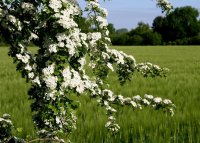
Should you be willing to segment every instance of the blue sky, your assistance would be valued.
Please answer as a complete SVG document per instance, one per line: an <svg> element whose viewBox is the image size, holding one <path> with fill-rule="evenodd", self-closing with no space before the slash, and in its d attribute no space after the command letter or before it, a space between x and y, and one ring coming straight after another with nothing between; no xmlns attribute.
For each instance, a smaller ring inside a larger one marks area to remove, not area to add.
<svg viewBox="0 0 200 143"><path fill-rule="evenodd" d="M108 11L108 21L109 23L113 23L116 29L123 28L131 29L136 27L138 22L142 21L151 25L153 20L156 16L163 15L160 8L157 7L156 4L155 0L114 0L103 2L103 0L100 0L102 7L106 8ZM189 5L196 8L200 11L200 0L169 0L173 5L175 7L185 6ZM82 7L84 4L83 0L78 0L78 1Z"/></svg>

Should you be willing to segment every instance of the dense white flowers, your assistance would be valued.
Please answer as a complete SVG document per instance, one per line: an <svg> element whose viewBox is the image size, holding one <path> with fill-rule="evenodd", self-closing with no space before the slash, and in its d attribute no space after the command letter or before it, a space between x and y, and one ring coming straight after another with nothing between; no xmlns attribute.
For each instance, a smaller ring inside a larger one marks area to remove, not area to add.
<svg viewBox="0 0 200 143"><path fill-rule="evenodd" d="M131 101L130 104L135 108L137 108L138 107L136 103L137 102Z"/></svg>
<svg viewBox="0 0 200 143"><path fill-rule="evenodd" d="M50 65L42 70L45 76L48 76L54 73L54 64L53 64L51 65Z"/></svg>
<svg viewBox="0 0 200 143"><path fill-rule="evenodd" d="M26 10L25 11L25 12L33 9L34 8L33 4L24 2L22 4L22 9Z"/></svg>
<svg viewBox="0 0 200 143"><path fill-rule="evenodd" d="M14 16L10 15L9 16L8 14L7 19L14 24L18 21L17 20Z"/></svg>
<svg viewBox="0 0 200 143"><path fill-rule="evenodd" d="M124 57L121 53L120 55L120 52L114 49L113 49L109 50L109 51L112 56L114 56L115 59L118 64L124 64Z"/></svg>
<svg viewBox="0 0 200 143"><path fill-rule="evenodd" d="M8 114L3 114L2 118L1 116L0 119L0 142L4 143L2 142L7 142L8 140L9 139L10 139L12 135L11 131L12 133L13 124L11 120L10 119L10 115Z"/></svg>
<svg viewBox="0 0 200 143"><path fill-rule="evenodd" d="M31 32L31 35L29 40L35 39L34 40L39 38L36 34Z"/></svg>
<svg viewBox="0 0 200 143"><path fill-rule="evenodd" d="M171 100L167 99L163 100L163 103L167 105L170 104L172 104Z"/></svg>
<svg viewBox="0 0 200 143"><path fill-rule="evenodd" d="M91 95L92 98L98 98L98 102L106 109L108 117L108 121L105 126L112 132L117 132L120 128L116 122L115 115L116 111L114 104L131 106L134 109L141 109L145 106L149 106L156 109L161 108L165 108L172 116L174 113L173 108L174 106L171 101L167 99L155 98L151 95L145 95L143 99L141 96L125 97L121 95L115 95L113 91L104 88L105 84L103 78L108 76L109 71L116 71L120 80L125 81L130 78L133 72L137 71L141 73L145 76L165 76L162 72L166 71L158 66L150 63L145 63L137 64L133 56L128 55L121 51L108 48L111 43L109 36L109 32L107 28L108 23L106 19L107 13L106 9L100 7L98 0L90 0L86 1L86 6L85 11L88 15L87 19L91 24L93 29L92 32L84 33L76 21L77 16L82 16L79 7L72 2L67 0L46 0L48 1L23 2L18 4L17 9L12 8L12 13L9 8L12 4L4 6L4 1L1 5L0 14L1 26L6 29L11 39L7 38L8 41L13 43L11 47L10 55L17 61L18 68L32 84L29 94L33 102L32 104L35 115L34 121L37 127L45 127L45 131L41 129L41 134L54 134L55 136L59 133L68 134L71 130L76 128L76 116L74 115L75 105L72 106L73 102L69 97L71 93ZM32 42L37 45L39 49L37 54L31 54L26 46ZM84 69L87 66L91 67L94 77L89 77ZM167 2L158 0L158 5L163 6L170 7ZM24 19L20 17L26 17L28 14L30 17ZM89 60L88 65L86 62L86 56ZM27 26L27 30L20 31ZM0 122L4 120L0 117ZM35 4L42 7L36 7Z"/></svg>
<svg viewBox="0 0 200 143"><path fill-rule="evenodd" d="M159 6L164 10L162 11L167 11L167 12L171 10L173 7L171 3L167 0L156 0L158 5Z"/></svg>
<svg viewBox="0 0 200 143"><path fill-rule="evenodd" d="M92 47L95 46L96 46L96 42L101 39L101 33L99 32L95 32L91 33L88 33L88 38L90 43L89 43Z"/></svg>
<svg viewBox="0 0 200 143"><path fill-rule="evenodd" d="M5 122L9 124L12 124L11 120L2 118L0 118L0 122Z"/></svg>
<svg viewBox="0 0 200 143"><path fill-rule="evenodd" d="M59 12L59 10L62 6L62 2L59 0L50 0L49 3L49 7L53 9L55 12Z"/></svg>
<svg viewBox="0 0 200 143"><path fill-rule="evenodd" d="M154 97L151 95L149 95L145 94L144 97L145 98L149 100L152 100Z"/></svg>
<svg viewBox="0 0 200 143"><path fill-rule="evenodd" d="M48 76L43 79L45 82L47 87L51 89L52 90L54 90L56 88L58 79L56 76Z"/></svg>
<svg viewBox="0 0 200 143"><path fill-rule="evenodd" d="M114 71L114 69L111 63L107 63L107 67L113 71Z"/></svg>
<svg viewBox="0 0 200 143"><path fill-rule="evenodd" d="M36 84L40 86L41 85L40 82L38 75L36 78L35 76L35 80L34 78L31 82Z"/></svg>
<svg viewBox="0 0 200 143"><path fill-rule="evenodd" d="M80 68L78 69L83 69L83 68L86 63L86 58L84 57L80 58L78 61L80 64Z"/></svg>
<svg viewBox="0 0 200 143"><path fill-rule="evenodd" d="M106 27L108 24L107 20L101 17L102 16L97 16L96 19L99 23L99 27L102 28Z"/></svg>
<svg viewBox="0 0 200 143"><path fill-rule="evenodd" d="M33 79L34 78L34 74L35 73L32 72L28 73L28 77L29 79Z"/></svg>
<svg viewBox="0 0 200 143"><path fill-rule="evenodd" d="M56 44L53 44L49 45L49 52L52 53L56 53L57 51L57 45Z"/></svg>
<svg viewBox="0 0 200 143"><path fill-rule="evenodd" d="M19 60L26 64L27 63L29 62L30 56L27 54L24 55L20 54L16 54L16 56L18 59Z"/></svg>
<svg viewBox="0 0 200 143"><path fill-rule="evenodd" d="M162 102L162 98L158 97L156 98L154 98L153 101L157 104L161 103Z"/></svg>
<svg viewBox="0 0 200 143"><path fill-rule="evenodd" d="M27 64L24 69L28 71L31 71L32 69L32 67L28 64Z"/></svg>

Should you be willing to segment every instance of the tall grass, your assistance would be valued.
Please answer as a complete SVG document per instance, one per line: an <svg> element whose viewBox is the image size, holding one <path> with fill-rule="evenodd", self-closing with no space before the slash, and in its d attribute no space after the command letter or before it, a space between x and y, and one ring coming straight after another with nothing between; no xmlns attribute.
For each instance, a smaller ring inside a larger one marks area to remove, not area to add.
<svg viewBox="0 0 200 143"><path fill-rule="evenodd" d="M96 101L85 96L81 97L81 107L78 111L78 127L71 136L71 140L76 143L199 143L200 141L200 92L200 46L158 46L153 47L149 46L150 47L112 47L125 52L134 56L138 62L144 62L148 61L159 65L163 67L168 67L170 71L167 78L144 78L137 74L133 76L132 82L127 82L122 88L117 81L117 77L113 74L108 78L108 82L111 83L109 88L113 90L117 94L121 94L125 96L133 96L138 94L143 95L146 93L171 99L176 105L175 117L170 117L161 112L150 110L152 109L136 110L134 111L129 108L118 108L117 119L121 127L120 133L111 136L104 127L105 121L106 121L105 110L97 106ZM30 102L28 99L27 92L29 85L21 78L20 74L15 72L15 66L7 55L7 47L0 47L0 114L7 113L11 114L16 128L22 128L24 132L15 133L21 137L24 137L28 135L34 136L34 127L31 119Z"/></svg>

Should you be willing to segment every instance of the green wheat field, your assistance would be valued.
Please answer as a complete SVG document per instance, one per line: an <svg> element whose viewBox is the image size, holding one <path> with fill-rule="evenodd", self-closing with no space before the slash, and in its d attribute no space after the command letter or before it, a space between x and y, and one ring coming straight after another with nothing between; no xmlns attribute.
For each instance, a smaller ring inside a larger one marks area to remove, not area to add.
<svg viewBox="0 0 200 143"><path fill-rule="evenodd" d="M200 143L200 46L151 46L143 47L127 46L125 47L121 46L119 47L112 47L118 50L121 50L128 54L132 55L136 58L137 62L151 62L170 69L167 78L144 78L137 74L134 75L131 82L127 82L122 88L117 81L115 74L110 74L108 81L110 84L110 88L117 94L121 94L125 96L144 95L145 93L164 98L168 98L172 100L176 106L174 118L169 116L160 111L155 111L150 109L138 110L133 111L133 109L125 107L118 109L117 120L121 127L120 132L115 135L110 135L104 126L106 121L105 110L96 104L96 100L85 96L79 97L81 104L80 108L77 112L78 118L78 123L77 128L70 137L72 142L77 143ZM36 137L34 126L31 117L30 102L28 99L27 91L30 85L26 83L24 79L22 79L20 73L16 72L12 59L7 55L8 49L7 47L0 47L0 117L3 113L7 113L11 115L15 128L15 135L19 137ZM34 51L36 48L30 48Z"/></svg>

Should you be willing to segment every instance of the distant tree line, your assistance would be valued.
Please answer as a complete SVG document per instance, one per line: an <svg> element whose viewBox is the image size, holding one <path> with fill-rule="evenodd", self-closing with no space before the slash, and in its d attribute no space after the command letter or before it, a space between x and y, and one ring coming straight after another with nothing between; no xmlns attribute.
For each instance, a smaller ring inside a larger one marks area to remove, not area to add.
<svg viewBox="0 0 200 143"><path fill-rule="evenodd" d="M190 6L186 6L184 7L176 8L170 13L163 17L161 16L156 17L153 21L152 27L149 25L142 22L138 23L137 27L129 31L129 30L125 28L119 29L116 30L113 24L108 24L108 29L110 33L111 40L113 45L200 45L200 25L199 14L198 10ZM93 27L90 23L89 21L82 17L78 17L77 16L76 21L82 30L82 32L89 32L93 31ZM0 34L0 45L5 45L5 41L1 35L1 32Z"/></svg>
<svg viewBox="0 0 200 143"><path fill-rule="evenodd" d="M115 30L114 25L110 23L108 27L113 45L200 45L200 25L199 14L198 10L189 6L185 6L185 7L176 8L176 9L167 15L163 17L161 16L156 17L153 22L152 27L149 26L149 25L142 22L139 22L137 27L136 28L129 31L126 29L121 29Z"/></svg>

